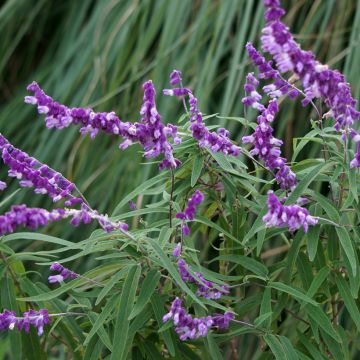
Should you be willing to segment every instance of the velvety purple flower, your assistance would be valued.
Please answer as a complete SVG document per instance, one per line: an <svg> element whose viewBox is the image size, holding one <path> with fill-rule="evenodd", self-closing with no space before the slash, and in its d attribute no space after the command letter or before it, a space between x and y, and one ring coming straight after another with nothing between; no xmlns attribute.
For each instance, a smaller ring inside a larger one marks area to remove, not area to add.
<svg viewBox="0 0 360 360"><path fill-rule="evenodd" d="M96 220L103 229L107 232L111 232L115 230L119 230L123 232L128 232L128 224L121 222L115 222L110 219L107 214L100 214L95 210L91 209L83 202L80 209L65 209L65 213L64 217L71 217L71 224L75 226L79 225L80 223L89 224L92 220Z"/></svg>
<svg viewBox="0 0 360 360"><path fill-rule="evenodd" d="M264 161L266 167L272 171L276 172L275 176L277 181L282 189L293 190L297 182L296 176L286 164L286 159L281 156L280 146L282 145L282 141L274 137L273 136L273 129L271 125L278 110L278 104L276 99L274 99L269 102L268 106L264 108L262 112L257 119L258 124L253 134L249 136L244 136L242 139L243 143L251 143L254 147L249 153L254 156L259 156L260 159Z"/></svg>
<svg viewBox="0 0 360 360"><path fill-rule="evenodd" d="M214 283L210 281L206 280L200 272L195 272L196 277L192 276L190 272L191 267L184 260L180 258L178 261L178 269L181 277L184 282L194 283L198 288L197 292L196 294L207 299L219 299L223 295L229 294L229 287L225 285L218 285L216 288Z"/></svg>
<svg viewBox="0 0 360 360"><path fill-rule="evenodd" d="M49 314L47 309L40 309L39 311L31 310L24 312L23 316L22 318L18 318L17 323L18 329L21 330L25 330L26 333L28 333L30 329L30 325L38 329L38 336L41 336L43 333L43 328L45 324L49 324L50 322Z"/></svg>
<svg viewBox="0 0 360 360"><path fill-rule="evenodd" d="M213 327L217 327L220 329L224 329L228 328L230 322L235 316L231 313L226 311L224 315L216 314L213 316L200 317L198 318L194 317L188 313L186 311L182 306L182 302L179 298L175 298L172 303L170 310L163 318L163 322L167 322L168 320L172 319L175 326L175 330L179 337L182 342L188 339L195 339L206 336L209 330ZM232 314L231 316L228 314Z"/></svg>
<svg viewBox="0 0 360 360"><path fill-rule="evenodd" d="M316 225L318 221L318 217L314 217L309 214L308 210L298 205L283 205L276 195L272 191L268 191L268 210L267 214L263 218L264 223L265 221L267 227L277 227L288 226L290 231L292 232L302 227L307 233L309 225Z"/></svg>
<svg viewBox="0 0 360 360"><path fill-rule="evenodd" d="M291 99L295 99L299 95L299 91L289 82L282 78L279 71L272 66L272 61L267 61L255 48L249 41L246 46L248 54L252 61L259 71L258 78L266 80L271 80L271 83L263 86L262 89L270 98L278 98L288 94ZM258 86L259 82L251 72L250 74L252 79L252 83L247 77L247 81L244 87L248 96L243 99L243 103L247 106L251 106L259 111L263 111L263 105L256 102L261 99L261 95L259 93L255 92L256 97L251 96L251 92ZM255 84L253 79L256 79Z"/></svg>
<svg viewBox="0 0 360 360"><path fill-rule="evenodd" d="M10 330L14 329L15 326L17 321L16 314L14 311L10 311L5 309L1 314L0 312L0 330L2 331L7 330L11 329Z"/></svg>
<svg viewBox="0 0 360 360"><path fill-rule="evenodd" d="M59 272L59 274L50 276L48 278L49 283L54 283L61 282L66 279L74 279L79 277L79 274L76 273L67 268L63 267L60 263L55 263L50 266L50 270Z"/></svg>
<svg viewBox="0 0 360 360"><path fill-rule="evenodd" d="M205 147L210 149L214 152L221 152L227 155L239 156L240 148L232 143L229 138L229 132L219 128L217 132L210 132L206 127L203 121L203 117L198 105L198 99L193 94L190 89L182 87L170 89L164 89L163 92L165 95L181 97L183 96L187 96L189 105L190 125L189 129L191 130L193 138L198 142L200 147Z"/></svg>
<svg viewBox="0 0 360 360"><path fill-rule="evenodd" d="M173 70L170 75L170 84L172 85L176 85L180 83L181 83L182 80L181 75L181 71L177 70Z"/></svg>
<svg viewBox="0 0 360 360"><path fill-rule="evenodd" d="M341 73L336 70L331 70L327 65L323 65L315 59L315 55L311 52L302 50L300 46L294 39L289 29L280 19L285 12L280 6L280 1L268 1L264 1L266 9L266 25L263 30L262 43L262 49L272 55L280 72L293 72L302 83L306 97L302 102L304 106L310 102L315 98L322 98L325 104L330 110L330 114L336 120L335 129L338 131L349 128L354 122L360 118L360 112L356 110L357 101L352 96L350 87L345 78ZM360 166L357 160L360 156L360 151L359 149L354 160L351 164L354 168Z"/></svg>
<svg viewBox="0 0 360 360"><path fill-rule="evenodd" d="M40 208L29 208L24 205L12 205L11 210L0 216L0 235L14 232L19 226L23 226L30 229L34 230L41 226L46 226L50 222L61 220L65 215L65 211L62 209L57 209L50 212L44 209Z"/></svg>
<svg viewBox="0 0 360 360"><path fill-rule="evenodd" d="M75 189L75 185L65 178L59 173L53 170L46 165L31 157L26 153L14 147L4 136L0 134L0 150L2 153L2 161L11 169L7 172L10 177L14 177L20 180L19 184L23 187L33 187L35 192L41 194L47 194L55 202L64 199L74 198L78 201L83 201L79 198L75 198L71 193Z"/></svg>
<svg viewBox="0 0 360 360"><path fill-rule="evenodd" d="M185 209L184 212L180 212L176 214L176 218L181 219L183 220L182 225L182 229L184 236L188 236L190 234L190 230L188 226L186 225L185 221L188 220L193 220L196 212L197 208L204 199L204 196L200 190L196 190L195 192L189 200Z"/></svg>
<svg viewBox="0 0 360 360"><path fill-rule="evenodd" d="M152 81L148 81L143 84L144 94L143 103L140 112L141 118L140 122L131 123L121 121L114 112L95 112L89 108L70 108L55 101L49 96L45 94L36 82L34 82L28 86L28 90L33 92L34 96L28 96L24 99L26 103L37 105L39 113L46 115L45 120L47 128L53 128L62 129L73 124L81 124L80 133L85 134L89 133L92 138L96 137L99 131L116 136L121 136L124 140L119 147L123 150L135 143L140 143L145 152L144 156L148 158L156 157L163 153L164 159L159 165L161 169L171 167L177 167L180 163L173 155L173 148L168 138L172 137L177 145L182 141L177 135L177 128L173 125L165 125L161 123L161 118L156 108L155 99L156 93Z"/></svg>
<svg viewBox="0 0 360 360"><path fill-rule="evenodd" d="M16 317L16 313L14 311L4 310L3 313L0 313L0 330L13 330L16 325L19 330L24 330L27 334L30 330L30 325L36 328L38 332L38 336L41 336L43 333L43 329L45 324L49 324L50 322L49 314L47 309L40 309L39 311L31 310L24 312L22 317Z"/></svg>

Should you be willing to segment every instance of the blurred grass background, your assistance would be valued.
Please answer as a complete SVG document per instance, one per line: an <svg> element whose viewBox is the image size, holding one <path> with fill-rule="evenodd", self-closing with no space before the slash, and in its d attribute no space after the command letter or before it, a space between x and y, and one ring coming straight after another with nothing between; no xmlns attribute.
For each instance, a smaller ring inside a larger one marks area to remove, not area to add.
<svg viewBox="0 0 360 360"><path fill-rule="evenodd" d="M55 99L72 106L91 106L98 111L115 111L124 121L137 121L142 97L141 84L152 78L159 92L168 85L168 73L175 68L182 70L185 84L193 89L199 100L200 107L205 114L218 113L222 116L244 116L241 100L246 72L251 71L244 47L248 40L258 44L263 22L263 8L261 0L140 0L94 1L7 0L2 3L0 12L0 130L11 142L59 171L77 184L93 206L101 211L111 213L121 198L157 170L156 166L140 165L141 155L136 145L124 152L117 149L118 141L101 134L93 141L79 136L77 127L60 131L48 130L34 108L23 103L27 84L35 80ZM360 0L288 0L282 2L288 11L285 20L304 48L313 50L320 60L344 72L352 86L354 96L359 99L360 21ZM285 140L284 150L287 156L291 155L292 137L304 135L310 128L310 109L304 109L298 104L287 103L282 109L277 125L277 136ZM176 122L181 110L180 105L176 100L158 96L158 107L165 122ZM31 191L21 190L15 201L35 206L51 206L43 196L34 195ZM85 238L85 228L76 229L56 225L51 234ZM234 140L240 141L242 129L234 123L227 123ZM6 168L1 170L1 180L5 180ZM18 185L14 182L8 191L14 190ZM318 149L307 148L309 155Z"/></svg>

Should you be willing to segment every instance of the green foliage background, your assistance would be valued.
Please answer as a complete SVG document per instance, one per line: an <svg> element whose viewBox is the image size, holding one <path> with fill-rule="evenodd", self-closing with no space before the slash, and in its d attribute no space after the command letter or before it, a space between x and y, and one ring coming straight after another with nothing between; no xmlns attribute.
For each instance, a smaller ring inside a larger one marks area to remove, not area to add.
<svg viewBox="0 0 360 360"><path fill-rule="evenodd" d="M152 165L138 165L143 160L136 145L124 152L117 149L118 142L100 133L95 141L79 136L77 128L70 128L60 131L48 130L33 108L23 103L27 84L35 80L55 99L73 106L92 106L98 111L114 111L125 121L137 120L142 97L141 84L148 79L153 79L158 92L168 85L168 75L173 68L182 70L185 84L193 89L198 98L201 110L206 114L218 113L224 117L245 115L241 100L245 75L250 68L244 47L247 41L258 42L263 21L263 6L260 0L193 1L187 0L51 1L47 0L7 0L0 6L0 130L11 142L54 168L76 183L94 208L111 214L122 199L135 188L158 172L157 167ZM351 84L355 98L360 99L359 69L360 53L360 1L352 0L282 1L288 10L285 20L304 48L313 50L321 61L344 72ZM293 149L292 138L302 136L310 130L310 108L304 109L298 104L287 103L283 106L276 124L276 136L285 140L284 152L290 159ZM91 232L91 227L74 228L57 224L45 232L76 243L87 238ZM176 123L181 105L172 99L159 97L158 108L164 120ZM53 249L49 244L16 240L10 245L17 253ZM22 189L14 198L16 202L36 206L51 206L44 198ZM239 141L244 132L241 124L214 117L208 124L224 123L231 132L233 139ZM71 261L71 267L78 272L85 272L97 264L94 256ZM250 360L259 348L255 337L244 338L242 358ZM300 156L304 158L315 156L319 150L318 145L308 145ZM145 204L158 201L162 196L148 192ZM151 224L158 220L159 214L143 215L143 220ZM200 256L204 261L209 256L205 250ZM128 210L125 204L117 213ZM35 266L29 260L27 270ZM1 180L7 173L1 169ZM253 114L247 114L247 119L254 118ZM15 182L10 187L10 191L16 188Z"/></svg>

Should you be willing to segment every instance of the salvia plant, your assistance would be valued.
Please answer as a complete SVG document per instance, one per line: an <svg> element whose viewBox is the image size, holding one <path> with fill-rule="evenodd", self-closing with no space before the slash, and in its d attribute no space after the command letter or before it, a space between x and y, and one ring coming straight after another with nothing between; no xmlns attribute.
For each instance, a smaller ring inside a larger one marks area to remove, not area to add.
<svg viewBox="0 0 360 360"><path fill-rule="evenodd" d="M302 49L282 19L284 13L279 0L264 0L265 22L261 38L261 50L248 42L245 49L253 68L244 81L244 95L241 101L252 113L257 112L256 123L239 116L228 119L242 124L243 140L236 144L227 129L208 123L215 115L204 115L196 95L187 85L186 74L176 69L170 74L169 88L156 91L156 79L143 84L143 98L138 122L124 121L114 112L97 112L91 108L69 107L54 100L35 81L29 85L25 103L35 107L49 129L60 130L65 138L67 127L78 127L81 134L92 138L108 135L117 140L124 157L129 146L139 147L144 157L158 164L158 173L124 196L111 217L92 208L73 181L13 145L4 135L0 133L0 147L3 163L8 169L8 177L16 179L20 187L32 189L37 196L49 196L54 206L50 209L29 207L25 204L12 204L13 194L6 194L8 180L2 179L0 186L5 198L0 206L9 208L0 217L2 271L0 324L1 340L12 352L22 344L22 358L64 357L70 359L220 359L224 358L279 359L346 359L359 357L360 314L358 304L360 281L359 248L359 195L360 137L355 128L360 116L349 84L341 73L318 61L313 53ZM312 119L297 119L311 124L312 129L305 137L293 139L293 159L286 159L282 153L283 141L274 136L282 104L289 101L311 107ZM54 221L65 227L94 223L99 227L85 240L55 238L48 234ZM176 125L162 119L155 102L158 96L165 96L173 105L182 104L183 114L173 113L179 119ZM17 239L39 241L48 244L47 250L16 253L10 245ZM298 161L298 155L312 143L319 145L318 157ZM76 272L73 264L85 258L92 258L93 266L83 273ZM244 349L249 343L258 345L250 356ZM43 232L19 232L25 229L36 230L46 227ZM24 260L34 271L25 271ZM148 203L147 199L157 197L158 202Z"/></svg>

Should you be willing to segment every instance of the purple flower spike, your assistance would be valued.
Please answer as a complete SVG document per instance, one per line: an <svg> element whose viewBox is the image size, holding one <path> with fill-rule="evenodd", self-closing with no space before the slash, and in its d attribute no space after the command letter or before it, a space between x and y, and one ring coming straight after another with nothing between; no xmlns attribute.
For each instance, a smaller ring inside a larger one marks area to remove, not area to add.
<svg viewBox="0 0 360 360"><path fill-rule="evenodd" d="M7 186L7 184L5 182L1 181L0 182L0 191L4 190Z"/></svg>
<svg viewBox="0 0 360 360"><path fill-rule="evenodd" d="M188 339L195 339L206 336L208 332L212 327L216 327L220 329L225 329L229 327L230 322L235 316L231 313L226 311L224 315L218 314L213 315L215 316L209 316L197 318L187 313L185 309L182 306L182 302L179 298L175 298L172 304L169 312L163 318L163 322L167 322L168 320L172 319L175 326L175 330L179 337L182 342Z"/></svg>
<svg viewBox="0 0 360 360"><path fill-rule="evenodd" d="M13 205L10 211L6 212L4 215L0 215L0 235L14 232L18 226L23 226L34 230L41 226L46 226L49 222L61 220L65 216L65 212L61 209L57 209L50 212L44 209L38 208L29 208L24 205Z"/></svg>
<svg viewBox="0 0 360 360"><path fill-rule="evenodd" d="M81 125L80 134L90 134L91 138L95 138L100 131L113 135L123 137L124 141L118 146L123 150L134 143L139 142L145 151L144 156L150 158L163 154L165 158L160 164L160 168L176 167L181 163L173 157L172 146L167 137L172 137L177 145L181 141L177 134L177 130L175 126L170 124L166 126L161 123L161 118L156 108L155 99L156 91L151 81L147 81L143 86L144 90L144 98L140 113L141 119L139 123L122 122L118 116L113 112L96 112L89 108L70 108L55 101L42 90L35 81L26 88L35 95L25 97L25 103L36 105L39 113L45 115L45 122L47 127L61 129L68 127L72 124L77 125Z"/></svg>
<svg viewBox="0 0 360 360"><path fill-rule="evenodd" d="M269 102L268 107L263 109L262 113L257 118L258 125L252 135L243 137L242 140L245 143L250 143L254 146L250 153L251 155L260 157L264 162L266 167L272 171L276 171L275 177L281 188L291 190L294 188L297 182L296 176L286 164L286 159L280 156L281 154L280 146L282 145L282 141L274 137L273 136L273 129L270 124L273 121L278 110L278 105L277 100L274 99Z"/></svg>
<svg viewBox="0 0 360 360"><path fill-rule="evenodd" d="M190 233L190 228L186 225L185 220L193 220L196 212L196 209L204 199L204 196L200 190L196 190L194 194L192 196L188 201L187 206L184 211L185 212L180 212L176 214L176 218L181 219L183 220L182 227L182 229L184 236L188 236Z"/></svg>
<svg viewBox="0 0 360 360"><path fill-rule="evenodd" d="M0 330L13 330L16 324L19 330L24 330L27 334L30 330L30 326L37 328L38 332L38 336L42 336L43 332L44 325L50 323L50 318L47 309L40 309L39 311L31 310L23 313L23 317L17 317L14 311L4 310L3 313L0 313Z"/></svg>
<svg viewBox="0 0 360 360"><path fill-rule="evenodd" d="M210 149L214 152L221 152L227 155L239 156L240 148L232 143L228 137L229 133L223 129L220 129L216 132L210 132L206 127L203 121L203 117L198 105L198 99L193 94L190 89L182 87L169 89L163 89L163 94L166 95L180 97L187 96L189 105L190 125L189 129L191 130L193 138L198 142L200 147L205 147ZM170 83L174 85L171 80L173 78L178 80L178 77L172 73L170 77L171 78Z"/></svg>
<svg viewBox="0 0 360 360"><path fill-rule="evenodd" d="M79 277L80 275L66 268L62 265L58 263L55 263L50 266L50 270L55 271L60 273L60 274L49 276L48 279L49 283L55 283L64 281L66 279L74 279Z"/></svg>
<svg viewBox="0 0 360 360"><path fill-rule="evenodd" d="M280 19L284 15L285 11L280 7L280 1L273 1L265 0L264 4L266 8L266 12L265 16L266 24L261 38L263 50L272 55L280 72L293 72L296 78L301 80L306 97L303 101L304 107L315 98L323 98L326 106L330 109L330 115L336 120L335 129L338 131L349 128L354 122L360 118L360 112L356 110L357 101L352 96L350 87L345 78L339 71L329 69L328 65L322 64L315 59L315 55L311 52L302 50L300 46L294 39L289 29ZM360 163L355 158L351 165L354 167L359 167ZM360 157L360 149L356 156Z"/></svg>
<svg viewBox="0 0 360 360"><path fill-rule="evenodd" d="M177 70L173 70L170 75L170 84L172 85L176 85L180 83L181 83L182 80L181 75L181 71Z"/></svg>
<svg viewBox="0 0 360 360"><path fill-rule="evenodd" d="M216 288L215 287L213 282L206 280L200 272L195 272L197 278L191 275L190 271L190 267L181 257L178 261L178 269L181 277L184 282L188 282L193 283L198 287L197 295L203 297L207 299L219 299L223 295L229 294L229 290L228 286L224 285L219 286L220 289Z"/></svg>
<svg viewBox="0 0 360 360"><path fill-rule="evenodd" d="M47 194L55 202L65 198L73 198L82 201L80 198L76 198L70 193L75 189L75 185L65 178L59 173L51 169L46 165L41 163L24 152L14 147L4 136L0 134L0 150L2 154L2 160L10 169L7 174L11 177L15 177L20 180L20 186L25 187L33 187L35 192L41 194Z"/></svg>
<svg viewBox="0 0 360 360"><path fill-rule="evenodd" d="M268 212L263 218L264 223L265 221L267 227L277 227L288 226L290 233L302 227L303 227L305 233L306 231L307 233L309 225L316 225L319 219L310 215L307 209L304 208L297 205L283 205L276 195L272 191L268 191Z"/></svg>

